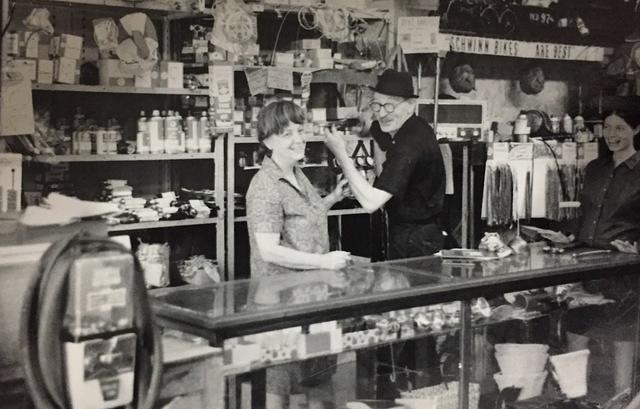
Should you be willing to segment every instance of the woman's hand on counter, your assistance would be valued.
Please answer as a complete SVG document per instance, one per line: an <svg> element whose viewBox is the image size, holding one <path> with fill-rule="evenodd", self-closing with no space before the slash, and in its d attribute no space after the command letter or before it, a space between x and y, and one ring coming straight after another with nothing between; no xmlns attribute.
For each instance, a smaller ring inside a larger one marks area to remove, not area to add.
<svg viewBox="0 0 640 409"><path fill-rule="evenodd" d="M639 253L638 248L638 244L639 243L635 242L633 244L628 241L620 240L615 240L611 242L611 245L615 247L618 251L626 253L638 254Z"/></svg>
<svg viewBox="0 0 640 409"><path fill-rule="evenodd" d="M322 268L333 270L337 270L341 269L345 267L349 264L351 260L351 256L349 252L341 251L333 251L322 255L322 261L321 259Z"/></svg>

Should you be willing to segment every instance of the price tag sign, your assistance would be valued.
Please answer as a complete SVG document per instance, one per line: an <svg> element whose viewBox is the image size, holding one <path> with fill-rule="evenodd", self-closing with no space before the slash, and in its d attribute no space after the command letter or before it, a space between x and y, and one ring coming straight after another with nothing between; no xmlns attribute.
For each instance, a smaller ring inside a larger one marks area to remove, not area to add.
<svg viewBox="0 0 640 409"><path fill-rule="evenodd" d="M274 67L270 67L268 70L267 83L267 87L290 91L293 91L293 79L292 70Z"/></svg>
<svg viewBox="0 0 640 409"><path fill-rule="evenodd" d="M245 73L247 80L250 92L252 96L266 93L268 89L267 85L268 71L267 69L262 68L255 70L246 70Z"/></svg>

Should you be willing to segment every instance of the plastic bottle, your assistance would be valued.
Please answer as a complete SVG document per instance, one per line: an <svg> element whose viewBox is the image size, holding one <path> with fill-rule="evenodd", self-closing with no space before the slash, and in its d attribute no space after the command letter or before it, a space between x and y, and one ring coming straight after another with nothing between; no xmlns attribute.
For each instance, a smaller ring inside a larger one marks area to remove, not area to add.
<svg viewBox="0 0 640 409"><path fill-rule="evenodd" d="M562 122L562 132L566 134L573 134L573 122L571 117L567 113L563 115Z"/></svg>
<svg viewBox="0 0 640 409"><path fill-rule="evenodd" d="M185 143L187 152L198 152L199 149L198 142L200 135L200 122L189 112L188 116L187 116L185 121L186 127L186 139Z"/></svg>
<svg viewBox="0 0 640 409"><path fill-rule="evenodd" d="M164 149L163 140L163 119L160 115L160 113L158 110L154 110L151 117L148 122L149 147L150 153L162 153Z"/></svg>
<svg viewBox="0 0 640 409"><path fill-rule="evenodd" d="M172 154L179 153L180 151L179 145L181 128L180 130L178 115L177 117L172 111L168 111L168 115L164 120L165 128L164 149L165 153Z"/></svg>
<svg viewBox="0 0 640 409"><path fill-rule="evenodd" d="M211 152L211 148L210 127L209 119L206 111L203 111L200 118L199 123L200 124L199 129L200 133L198 143L200 153L201 152Z"/></svg>
<svg viewBox="0 0 640 409"><path fill-rule="evenodd" d="M145 115L145 111L141 111L140 116L137 122L136 147L137 153L150 153L149 132L148 120Z"/></svg>

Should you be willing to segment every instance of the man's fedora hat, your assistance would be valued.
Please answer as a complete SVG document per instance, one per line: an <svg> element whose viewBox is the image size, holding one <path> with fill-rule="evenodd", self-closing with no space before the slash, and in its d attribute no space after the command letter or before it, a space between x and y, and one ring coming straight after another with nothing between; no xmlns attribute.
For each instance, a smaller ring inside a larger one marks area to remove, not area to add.
<svg viewBox="0 0 640 409"><path fill-rule="evenodd" d="M375 92L386 95L407 98L418 98L418 95L414 94L413 82L411 74L407 72L400 72L390 69L386 69L382 75L378 77L378 81L376 87L371 87Z"/></svg>

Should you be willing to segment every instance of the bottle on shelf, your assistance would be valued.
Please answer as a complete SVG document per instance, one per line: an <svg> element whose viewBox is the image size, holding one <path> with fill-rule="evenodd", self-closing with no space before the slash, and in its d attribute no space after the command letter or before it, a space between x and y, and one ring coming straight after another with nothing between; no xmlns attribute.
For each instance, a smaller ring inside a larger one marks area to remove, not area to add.
<svg viewBox="0 0 640 409"><path fill-rule="evenodd" d="M147 125L148 129L150 153L162 153L164 149L163 138L163 119L160 115L160 111L156 110L152 111L152 116L149 120Z"/></svg>
<svg viewBox="0 0 640 409"><path fill-rule="evenodd" d="M149 123L145 115L145 111L141 111L140 116L137 122L137 126L136 147L137 153L150 153L149 127Z"/></svg>
<svg viewBox="0 0 640 409"><path fill-rule="evenodd" d="M200 118L199 123L199 128L200 134L198 140L199 152L211 152L210 122L206 111L203 111Z"/></svg>
<svg viewBox="0 0 640 409"><path fill-rule="evenodd" d="M186 139L185 143L187 152L199 152L199 147L198 143L200 135L200 122L189 112L185 120L186 130Z"/></svg>
<svg viewBox="0 0 640 409"><path fill-rule="evenodd" d="M180 136L181 128L179 122L179 118L173 111L169 111L167 116L164 120L165 127L164 130L164 152L168 154L174 154L180 152Z"/></svg>

